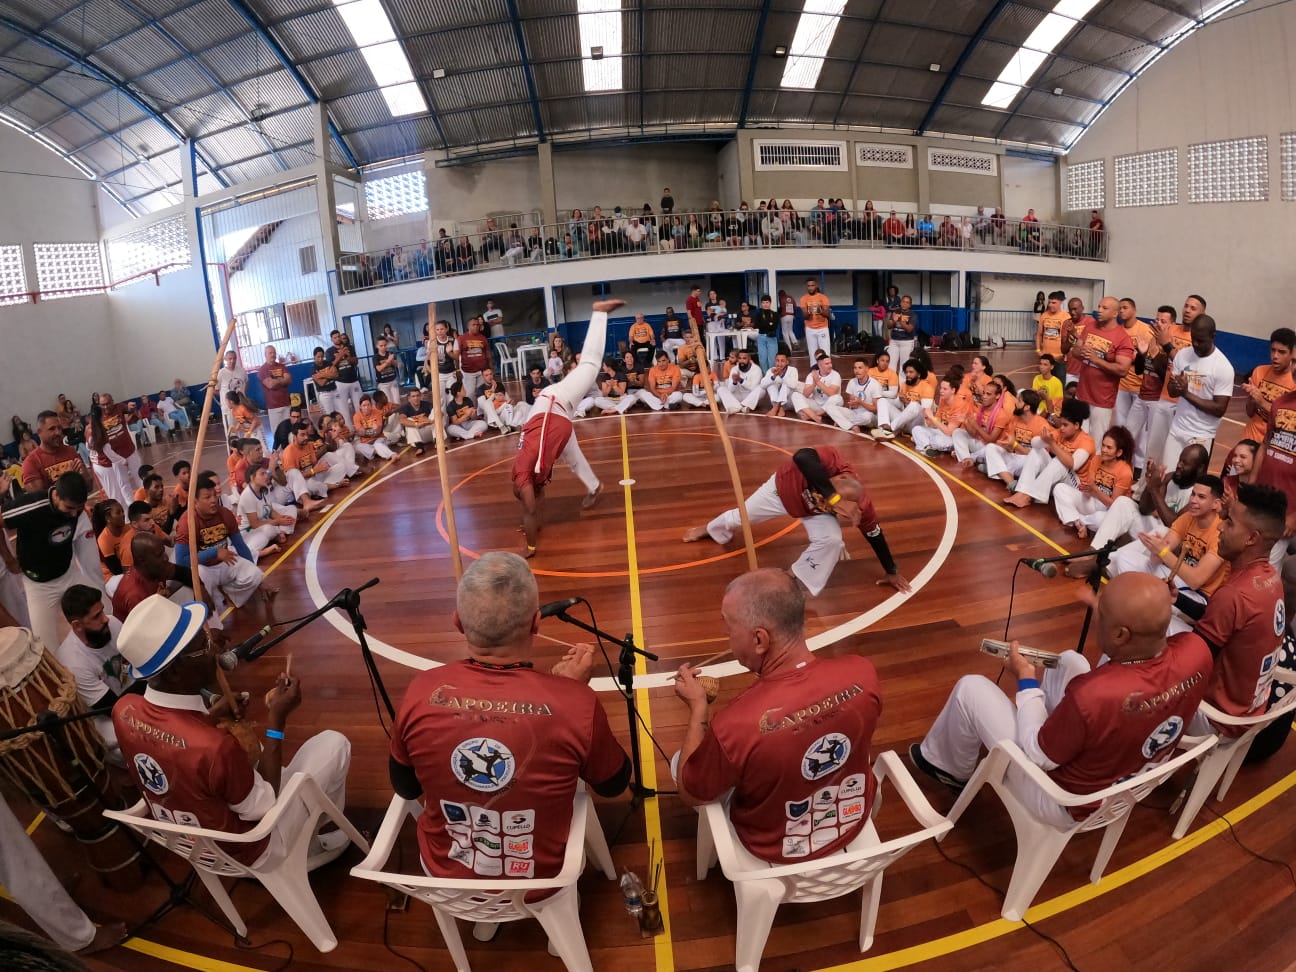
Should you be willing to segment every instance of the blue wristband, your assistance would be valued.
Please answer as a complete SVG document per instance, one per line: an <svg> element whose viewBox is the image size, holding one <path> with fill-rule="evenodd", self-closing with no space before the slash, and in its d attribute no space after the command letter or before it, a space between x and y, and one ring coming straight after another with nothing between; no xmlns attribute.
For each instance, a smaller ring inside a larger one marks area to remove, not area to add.
<svg viewBox="0 0 1296 972"><path fill-rule="evenodd" d="M271 729L267 729L265 733L267 738L282 741L285 737L284 732L279 730Z"/></svg>
<svg viewBox="0 0 1296 972"><path fill-rule="evenodd" d="M1018 684L1017 687L1019 692L1031 689L1036 689L1040 688L1040 684L1038 680L1034 678L1023 678L1018 680Z"/></svg>

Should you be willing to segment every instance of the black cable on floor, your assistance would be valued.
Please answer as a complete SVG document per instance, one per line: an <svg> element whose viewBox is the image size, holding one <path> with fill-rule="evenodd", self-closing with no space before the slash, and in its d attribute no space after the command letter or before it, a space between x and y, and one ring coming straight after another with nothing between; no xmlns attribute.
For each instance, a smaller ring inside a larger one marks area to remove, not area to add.
<svg viewBox="0 0 1296 972"><path fill-rule="evenodd" d="M382 941L384 948L393 955L408 963L421 972L428 972L428 970L413 958L399 951L389 943L389 923L394 909L384 904L384 915ZM399 840L395 847L396 857L395 867L398 874L403 866L403 851ZM396 890L385 886L384 890L388 895L397 894Z"/></svg>
<svg viewBox="0 0 1296 972"><path fill-rule="evenodd" d="M288 955L281 964L268 971L270 972L279 972L290 967L294 960L294 949L292 943L283 939L276 939L265 942L259 945L252 945L242 940L236 935L233 940L237 949L259 953L264 949L274 945L285 945L288 949Z"/></svg>
<svg viewBox="0 0 1296 972"><path fill-rule="evenodd" d="M1242 850L1258 860L1279 867L1285 868L1292 880L1296 886L1296 870L1286 861L1261 854L1244 844L1238 835L1232 823L1226 816L1205 803L1202 808L1217 818L1224 821L1232 838Z"/></svg>
<svg viewBox="0 0 1296 972"><path fill-rule="evenodd" d="M1023 925L1037 936L1051 945L1057 950L1066 966L1072 972L1079 972L1065 947L1056 939L1045 933L1023 917L1021 921ZM985 879L977 870L965 863L951 858L946 852L941 842L936 841L935 846L939 854L947 861L967 871L980 883L997 894L1001 898L1005 897L1005 893Z"/></svg>

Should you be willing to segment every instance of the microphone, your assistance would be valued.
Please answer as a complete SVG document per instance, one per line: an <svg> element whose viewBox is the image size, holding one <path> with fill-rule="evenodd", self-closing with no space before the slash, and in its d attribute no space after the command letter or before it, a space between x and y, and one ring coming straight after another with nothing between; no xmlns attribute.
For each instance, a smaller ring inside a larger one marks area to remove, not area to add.
<svg viewBox="0 0 1296 972"><path fill-rule="evenodd" d="M1039 573L1046 578L1052 578L1057 576L1057 564L1087 557L1097 557L1105 567L1107 557L1117 548L1118 542L1114 540L1109 542L1100 548L1048 558L1037 558L1033 559L1021 558L1018 562Z"/></svg>
<svg viewBox="0 0 1296 972"><path fill-rule="evenodd" d="M1058 572L1056 563L1050 561L1046 559L1041 558L1025 562L1029 569L1036 571L1046 578L1055 578Z"/></svg>
<svg viewBox="0 0 1296 972"><path fill-rule="evenodd" d="M232 649L223 652L217 656L219 667L227 671L234 670L240 661L246 661L254 648L268 636L272 629L272 625L267 625Z"/></svg>
<svg viewBox="0 0 1296 972"><path fill-rule="evenodd" d="M546 618L563 615L570 608L581 602L584 599L580 597L576 597L548 603L541 606L540 611L540 617Z"/></svg>

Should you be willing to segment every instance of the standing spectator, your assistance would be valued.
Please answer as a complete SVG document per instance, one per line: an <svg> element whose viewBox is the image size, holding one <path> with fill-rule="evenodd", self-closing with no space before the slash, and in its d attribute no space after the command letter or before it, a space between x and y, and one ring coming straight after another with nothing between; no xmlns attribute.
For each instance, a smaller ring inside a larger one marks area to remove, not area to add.
<svg viewBox="0 0 1296 972"><path fill-rule="evenodd" d="M806 282L806 293L802 296L800 303L805 329L807 355L814 361L817 352L821 350L826 354L831 353L829 327L831 315L831 306L829 298L819 290L818 280L809 277Z"/></svg>
<svg viewBox="0 0 1296 972"><path fill-rule="evenodd" d="M675 201L672 193L669 187L665 187L662 192L662 195L659 202L659 208L664 216L673 214L675 206Z"/></svg>
<svg viewBox="0 0 1296 972"><path fill-rule="evenodd" d="M913 319L912 308L912 298L907 294L900 298L898 307L891 311L888 332L890 341L887 346L887 352L893 362L906 362L912 358L916 342L916 325Z"/></svg>
<svg viewBox="0 0 1296 972"><path fill-rule="evenodd" d="M783 344L790 350L796 347L794 328L797 303L786 290L780 290L778 294L778 307L780 318L780 328Z"/></svg>
<svg viewBox="0 0 1296 972"><path fill-rule="evenodd" d="M377 342L377 351L373 360L377 389L385 394L390 402L395 403L400 401L398 361L395 348L389 345L387 337L380 337ZM277 423L273 422L273 412L271 418L271 428L277 428Z"/></svg>
<svg viewBox="0 0 1296 972"><path fill-rule="evenodd" d="M1120 381L1131 368L1135 352L1128 334L1117 322L1119 304L1115 297L1107 296L1101 300L1096 311L1096 321L1086 328L1077 345L1081 364L1077 398L1090 406L1089 423L1090 434L1095 442L1100 442L1111 424ZM1175 449L1170 464L1176 463L1181 449Z"/></svg>
<svg viewBox="0 0 1296 972"><path fill-rule="evenodd" d="M457 336L458 352L457 356L465 391L469 400L475 401L483 370L491 365L491 355L489 342L483 332L483 319L475 317L468 320L468 332Z"/></svg>
<svg viewBox="0 0 1296 972"><path fill-rule="evenodd" d="M1170 364L1166 383L1171 394L1179 396L1164 445L1162 460L1163 466L1176 459L1182 449L1191 444L1201 444L1210 452L1219 425L1232 396L1235 369L1215 344L1216 325L1213 318L1204 314L1194 320L1191 327L1191 344L1177 353Z"/></svg>
<svg viewBox="0 0 1296 972"><path fill-rule="evenodd" d="M236 352L231 350L226 352L223 365L217 375L217 386L219 406L221 408L224 426L227 436L231 427L231 418L227 404L229 392L236 391L241 393L245 390L247 382L247 374L239 360Z"/></svg>
<svg viewBox="0 0 1296 972"><path fill-rule="evenodd" d="M1089 242L1088 255L1094 258L1100 257L1104 251L1105 224L1098 211L1094 209L1091 213L1089 225L1088 242Z"/></svg>
<svg viewBox="0 0 1296 972"><path fill-rule="evenodd" d="M768 294L762 294L760 300L760 308L755 317L755 326L757 333L757 352L760 365L763 371L767 371L774 366L774 362L778 349L778 334L779 324L778 317L773 308L772 297Z"/></svg>
<svg viewBox="0 0 1296 972"><path fill-rule="evenodd" d="M359 400L362 393L359 377L357 357L345 335L336 329L330 332L331 347L326 350L326 361L337 370L335 394L336 408L346 414L353 414L359 410Z"/></svg>
<svg viewBox="0 0 1296 972"><path fill-rule="evenodd" d="M696 326L699 334L703 331L705 324L703 309L700 297L701 287L695 284L690 290L690 294L686 301L686 310L690 323Z"/></svg>
<svg viewBox="0 0 1296 972"><path fill-rule="evenodd" d="M313 368L311 381L315 388L317 394L317 398L322 414L331 414L335 409L335 394L337 387L336 381L338 372L336 368L327 362L325 348L316 346L313 353Z"/></svg>
<svg viewBox="0 0 1296 972"><path fill-rule="evenodd" d="M276 349L272 344L265 347L265 362L258 372L259 381L263 390L263 397L268 416L267 432L271 435L288 416L291 405L291 395L290 390L292 379L285 366L279 362Z"/></svg>

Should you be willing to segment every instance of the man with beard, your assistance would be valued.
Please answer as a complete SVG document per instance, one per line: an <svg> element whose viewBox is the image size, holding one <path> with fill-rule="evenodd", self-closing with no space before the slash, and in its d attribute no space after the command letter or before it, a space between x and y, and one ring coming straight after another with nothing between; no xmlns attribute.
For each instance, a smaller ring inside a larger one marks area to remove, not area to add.
<svg viewBox="0 0 1296 972"><path fill-rule="evenodd" d="M95 588L75 583L63 593L60 605L64 617L70 626L71 631L55 651L56 658L74 677L79 701L87 710L113 704L131 683L127 668L117 649L116 640L121 628L121 622L105 613L101 593ZM111 755L120 758L110 716L100 715L92 718L93 726L103 739Z"/></svg>

